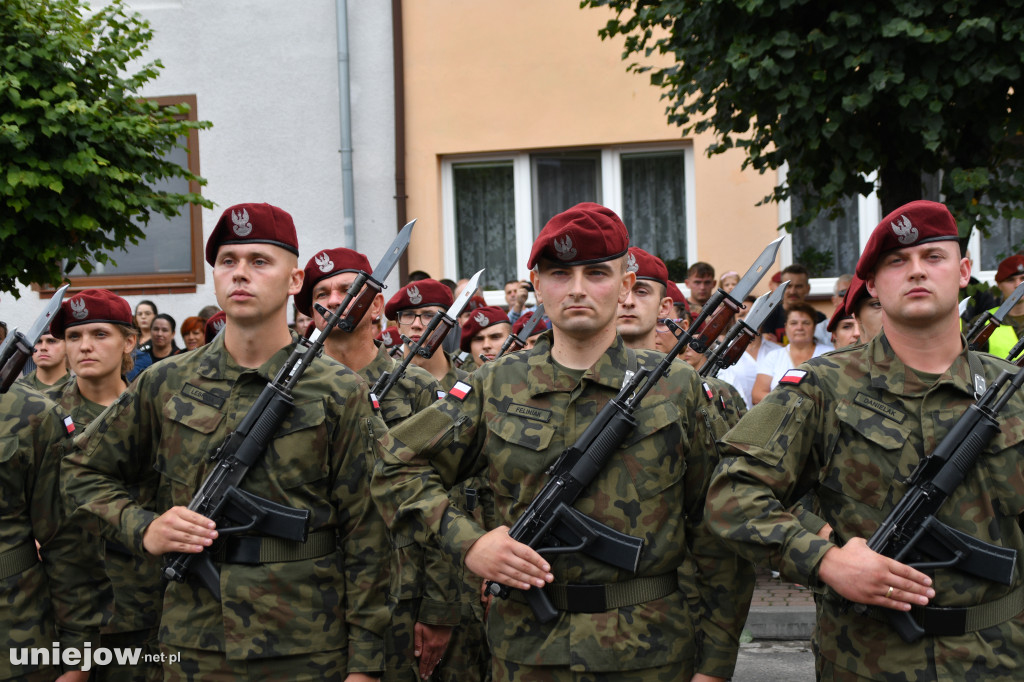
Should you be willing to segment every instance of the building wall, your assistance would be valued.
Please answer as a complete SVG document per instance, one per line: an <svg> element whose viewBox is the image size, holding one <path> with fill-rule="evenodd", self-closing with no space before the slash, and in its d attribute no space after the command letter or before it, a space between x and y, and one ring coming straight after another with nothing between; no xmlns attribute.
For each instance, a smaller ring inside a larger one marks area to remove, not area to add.
<svg viewBox="0 0 1024 682"><path fill-rule="evenodd" d="M679 129L667 123L660 90L650 85L647 76L627 72L620 40L602 42L596 33L613 14L603 9L580 9L576 0L408 0L403 3L405 63L409 216L420 218L410 255L410 268L454 278L452 268L445 269L442 231L441 158L447 155L680 141ZM776 234L778 215L774 206L755 207L757 202L770 191L776 176L739 171L743 156L734 151L709 159L704 152L711 137L687 138L695 150L696 251L698 259L712 262L720 271L744 269Z"/></svg>

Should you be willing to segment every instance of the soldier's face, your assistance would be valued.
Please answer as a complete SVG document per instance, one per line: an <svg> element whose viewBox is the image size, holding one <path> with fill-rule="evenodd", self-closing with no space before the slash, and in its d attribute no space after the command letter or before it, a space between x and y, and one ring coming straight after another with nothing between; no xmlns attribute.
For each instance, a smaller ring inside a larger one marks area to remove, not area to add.
<svg viewBox="0 0 1024 682"><path fill-rule="evenodd" d="M346 272L318 281L311 293L311 299L314 304L319 304L332 311L336 311L345 298L353 281L357 278L357 273ZM382 295L378 294L356 329L365 329L371 326L374 318L380 315L384 303ZM326 320L313 306L312 319L317 329L322 331L326 326ZM332 334L349 334L336 326ZM298 333L304 333L304 329Z"/></svg>
<svg viewBox="0 0 1024 682"><path fill-rule="evenodd" d="M1024 282L1024 273L1018 273L996 284L1002 293L1004 300L1013 293L1013 292L1021 282Z"/></svg>
<svg viewBox="0 0 1024 682"><path fill-rule="evenodd" d="M72 370L77 375L86 379L100 379L111 376L120 376L122 357L134 349L134 338L127 338L114 324L98 322L72 326L65 331L65 340L67 355Z"/></svg>
<svg viewBox="0 0 1024 682"><path fill-rule="evenodd" d="M666 303L671 307L671 299L664 296L665 288L661 283L639 278L632 287L624 300L618 307L616 323L618 332L626 339L640 338L652 333L660 317L665 317Z"/></svg>
<svg viewBox="0 0 1024 682"><path fill-rule="evenodd" d="M511 323L499 323L481 330L470 342L470 352L477 365L481 366L487 361L493 360L511 331ZM481 360L480 355L484 355L487 360Z"/></svg>
<svg viewBox="0 0 1024 682"><path fill-rule="evenodd" d="M832 334L833 346L838 349L853 345L859 342L860 336L859 326L856 320L852 318L848 318L838 322L835 330Z"/></svg>
<svg viewBox="0 0 1024 682"><path fill-rule="evenodd" d="M968 259L960 257L959 245L952 241L941 241L913 246L888 252L881 256L872 275L866 282L869 294L878 298L883 311L885 324L914 328L924 327L951 319L958 319L958 290L967 285L970 275L970 264Z"/></svg>
<svg viewBox="0 0 1024 682"><path fill-rule="evenodd" d="M418 341L432 318L437 312L445 310L442 306L425 306L423 307L400 311L397 315L398 318L397 323L400 333L408 337L413 341Z"/></svg>
<svg viewBox="0 0 1024 682"><path fill-rule="evenodd" d="M865 343L869 342L882 328L883 315L881 305L879 301L876 297L871 297L862 302L855 314L856 319L860 330L860 340Z"/></svg>
<svg viewBox="0 0 1024 682"><path fill-rule="evenodd" d="M620 303L624 301L635 281L635 273L625 271L623 259L585 265L566 266L546 260L541 261L531 275L535 289L543 299L546 313L555 328L568 335L581 338L591 336L614 325Z"/></svg>
<svg viewBox="0 0 1024 682"><path fill-rule="evenodd" d="M282 248L272 245L258 244L227 244L220 247L213 269L215 290L218 302L230 322L234 320L247 326L265 321L272 317L286 316L286 306L289 298L300 290L304 273L297 265L297 256Z"/></svg>
<svg viewBox="0 0 1024 682"><path fill-rule="evenodd" d="M64 341L47 333L42 335L34 346L33 361L36 366L45 369L49 369L64 365L66 354Z"/></svg>

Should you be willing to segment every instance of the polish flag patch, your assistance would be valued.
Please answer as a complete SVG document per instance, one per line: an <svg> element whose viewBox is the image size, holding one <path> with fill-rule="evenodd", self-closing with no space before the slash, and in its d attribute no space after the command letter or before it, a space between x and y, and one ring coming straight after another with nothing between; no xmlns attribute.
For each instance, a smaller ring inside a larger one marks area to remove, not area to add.
<svg viewBox="0 0 1024 682"><path fill-rule="evenodd" d="M442 400L446 397L446 392L441 390L437 390L436 393L436 399L438 400Z"/></svg>
<svg viewBox="0 0 1024 682"><path fill-rule="evenodd" d="M370 392L369 397L370 401L374 409L380 411L380 404L378 398L375 393Z"/></svg>
<svg viewBox="0 0 1024 682"><path fill-rule="evenodd" d="M702 382L703 389L708 400L713 402L713 393L711 388L706 382Z"/></svg>
<svg viewBox="0 0 1024 682"><path fill-rule="evenodd" d="M779 383L784 384L797 385L801 383L807 375L807 371L796 369L790 369L780 378Z"/></svg>
<svg viewBox="0 0 1024 682"><path fill-rule="evenodd" d="M461 401L465 399L471 391L472 387L464 382L459 381L448 391L448 395L455 397Z"/></svg>
<svg viewBox="0 0 1024 682"><path fill-rule="evenodd" d="M70 416L66 416L63 420L64 426L68 435L74 434L75 428L72 418Z"/></svg>

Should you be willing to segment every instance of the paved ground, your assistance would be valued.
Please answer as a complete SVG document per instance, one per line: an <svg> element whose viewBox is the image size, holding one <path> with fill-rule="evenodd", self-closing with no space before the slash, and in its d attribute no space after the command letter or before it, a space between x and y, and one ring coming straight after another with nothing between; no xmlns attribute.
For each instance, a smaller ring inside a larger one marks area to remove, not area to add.
<svg viewBox="0 0 1024 682"><path fill-rule="evenodd" d="M768 569L759 569L750 612L742 641L733 682L811 682L815 681L814 662L809 642L815 614L813 595L810 590L772 577Z"/></svg>
<svg viewBox="0 0 1024 682"><path fill-rule="evenodd" d="M772 641L770 642L752 642L741 646L732 682L815 682L815 677L813 656L808 642L790 641Z"/></svg>

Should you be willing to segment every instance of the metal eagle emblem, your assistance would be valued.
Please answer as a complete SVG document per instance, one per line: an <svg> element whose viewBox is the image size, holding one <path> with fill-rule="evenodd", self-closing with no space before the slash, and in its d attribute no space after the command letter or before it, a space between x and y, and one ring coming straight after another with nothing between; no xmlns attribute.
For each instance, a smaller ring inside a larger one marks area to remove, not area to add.
<svg viewBox="0 0 1024 682"><path fill-rule="evenodd" d="M484 314L480 312L475 314L473 319L482 327L486 326L489 321L488 317Z"/></svg>
<svg viewBox="0 0 1024 682"><path fill-rule="evenodd" d="M213 328L216 333L220 333L226 325L226 320L218 320L213 323Z"/></svg>
<svg viewBox="0 0 1024 682"><path fill-rule="evenodd" d="M409 288L408 293L409 298L410 302L414 305L419 305L423 300L422 296L417 287L414 286Z"/></svg>
<svg viewBox="0 0 1024 682"><path fill-rule="evenodd" d="M240 237L247 237L252 231L253 227L249 221L250 219L246 209L242 209L240 214L233 210L232 209L231 216L233 225L232 229L235 234Z"/></svg>
<svg viewBox="0 0 1024 682"><path fill-rule="evenodd" d="M328 273L334 268L334 264L326 252L323 252L315 257L314 260L321 272Z"/></svg>
<svg viewBox="0 0 1024 682"><path fill-rule="evenodd" d="M639 268L634 254L629 253L627 257L627 263L626 268L627 272L638 272Z"/></svg>
<svg viewBox="0 0 1024 682"><path fill-rule="evenodd" d="M89 312L86 307L86 303L84 299L71 299L69 303L71 308L73 317L77 320L82 320L88 318Z"/></svg>
<svg viewBox="0 0 1024 682"><path fill-rule="evenodd" d="M578 251L573 247L573 243L570 236L566 235L562 241L556 238L552 241L558 258L563 261L568 261L576 257Z"/></svg>
<svg viewBox="0 0 1024 682"><path fill-rule="evenodd" d="M902 215L898 219L890 224L900 243L905 245L914 243L917 239L919 235L918 229L914 227L906 216Z"/></svg>
<svg viewBox="0 0 1024 682"><path fill-rule="evenodd" d="M387 346L391 346L393 344L390 332L382 332L382 342Z"/></svg>

